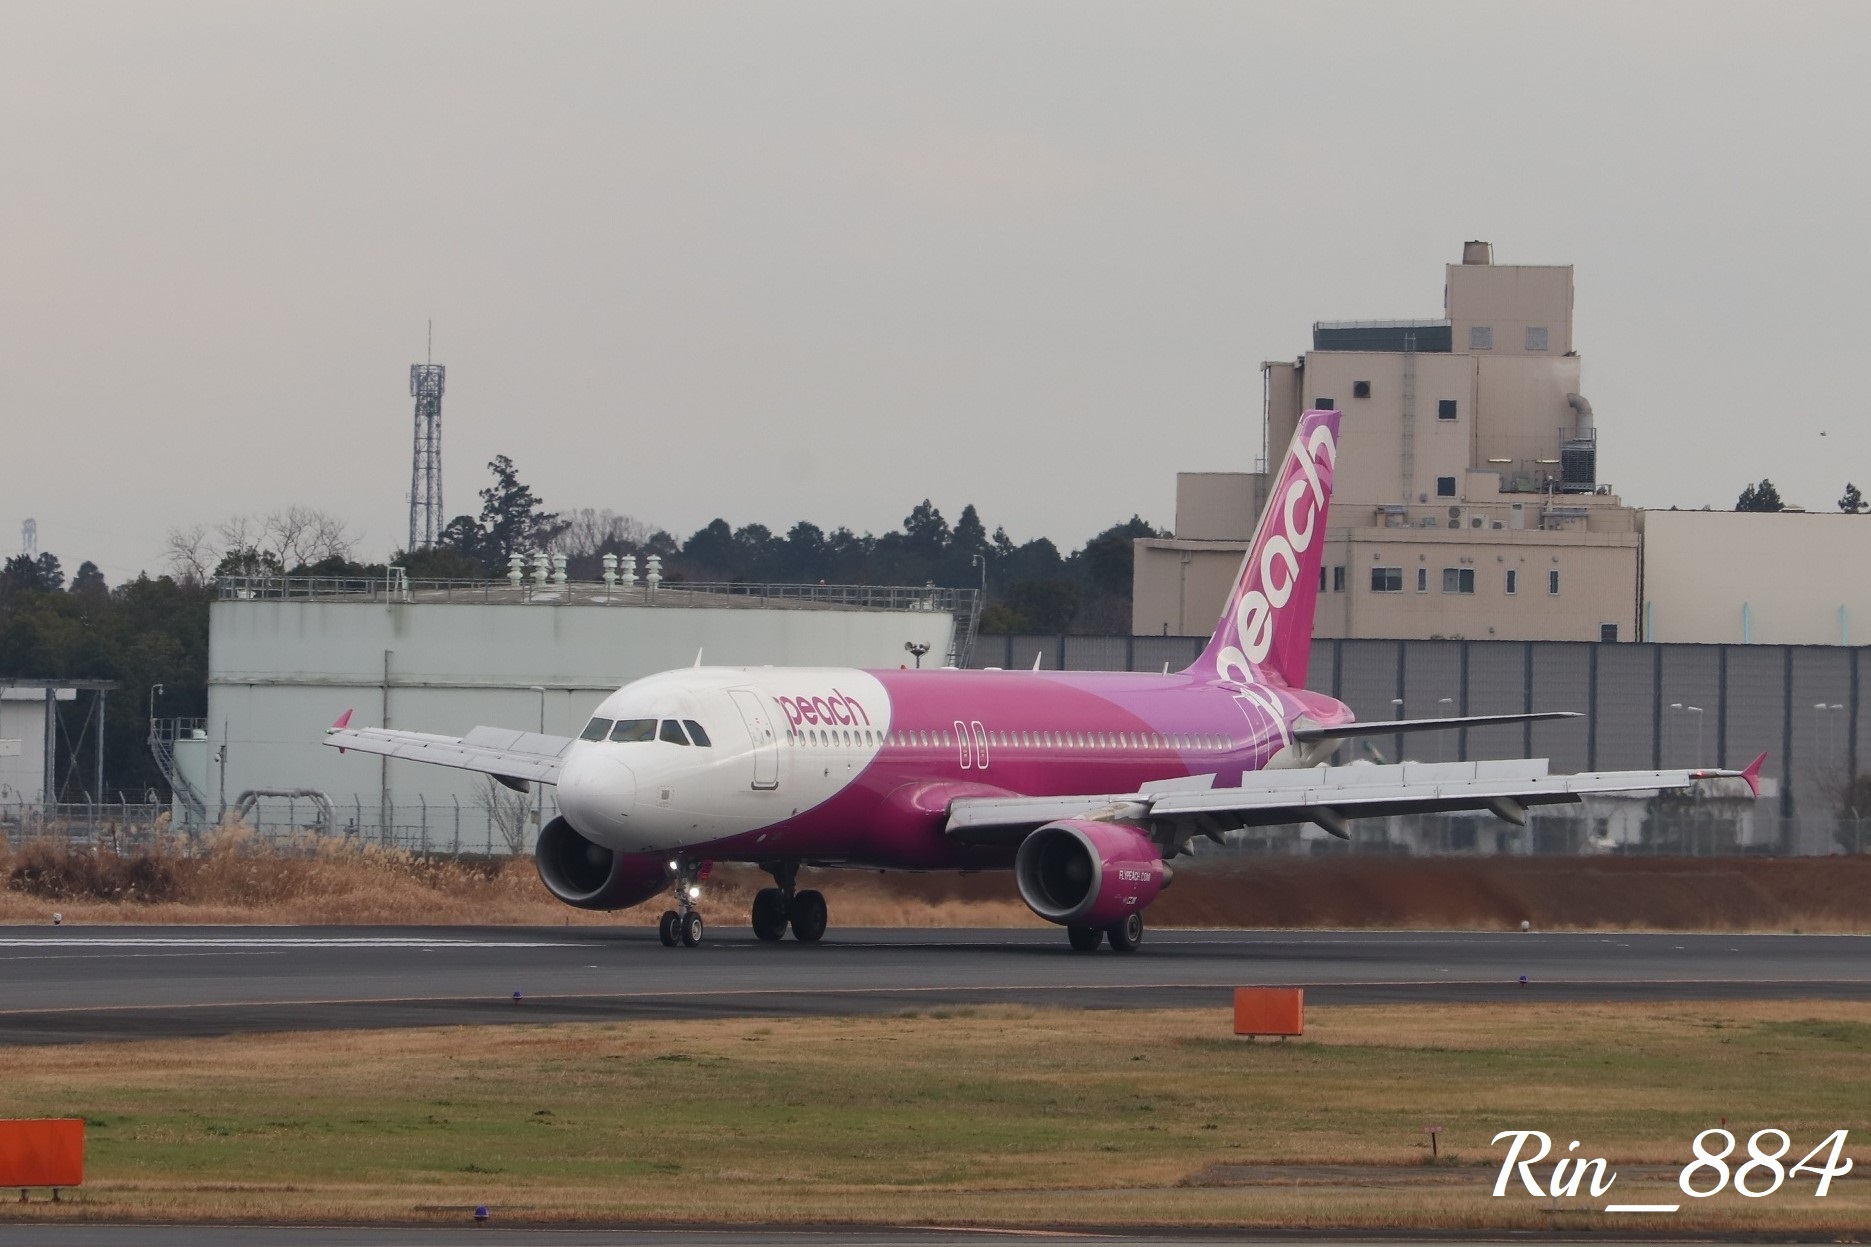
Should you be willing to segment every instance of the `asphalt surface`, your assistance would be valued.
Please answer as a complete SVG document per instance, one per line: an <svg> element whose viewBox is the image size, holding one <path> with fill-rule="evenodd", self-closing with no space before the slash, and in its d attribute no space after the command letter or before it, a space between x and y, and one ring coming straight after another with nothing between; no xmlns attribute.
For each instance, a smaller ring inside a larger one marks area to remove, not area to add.
<svg viewBox="0 0 1871 1247"><path fill-rule="evenodd" d="M1098 1008L1226 1006L1234 986L1304 985L1311 1003L1451 1002L1538 998L1611 1001L1704 998L1871 998L1871 937L1408 932L1151 931L1139 953L1077 954L1055 930L834 930L820 945L760 944L746 928L714 928L699 949L664 949L650 931L618 928L0 927L0 1045L282 1030L747 1015L814 1015L911 1010L958 1003L1008 1002Z"/></svg>

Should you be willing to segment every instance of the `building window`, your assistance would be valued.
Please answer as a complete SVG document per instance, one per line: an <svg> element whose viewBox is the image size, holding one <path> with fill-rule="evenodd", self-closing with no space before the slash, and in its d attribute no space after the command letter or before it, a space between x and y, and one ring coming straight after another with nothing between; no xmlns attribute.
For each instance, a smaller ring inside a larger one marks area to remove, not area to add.
<svg viewBox="0 0 1871 1247"><path fill-rule="evenodd" d="M1436 493L1438 497L1456 497L1456 478L1452 476L1438 476L1436 480Z"/></svg>
<svg viewBox="0 0 1871 1247"><path fill-rule="evenodd" d="M1526 350L1530 352L1535 351L1546 351L1548 347L1548 328L1543 326L1527 326L1526 331Z"/></svg>
<svg viewBox="0 0 1871 1247"><path fill-rule="evenodd" d="M1618 625L1614 623L1601 623L1600 628L1600 642L1615 643L1618 639Z"/></svg>
<svg viewBox="0 0 1871 1247"><path fill-rule="evenodd" d="M1326 397L1317 397L1314 402L1314 409L1321 410L1336 410L1335 399Z"/></svg>
<svg viewBox="0 0 1871 1247"><path fill-rule="evenodd" d="M1457 400L1451 399L1442 399L1438 401L1437 418L1442 421L1453 421L1457 419L1458 411Z"/></svg>
<svg viewBox="0 0 1871 1247"><path fill-rule="evenodd" d="M1560 571L1551 569L1548 573L1548 589L1549 595L1558 595L1560 591Z"/></svg>
<svg viewBox="0 0 1871 1247"><path fill-rule="evenodd" d="M1371 391L1371 383L1367 380L1354 381L1354 398L1366 399L1370 397Z"/></svg>
<svg viewBox="0 0 1871 1247"><path fill-rule="evenodd" d="M1474 590L1474 568L1444 568L1442 572L1442 592L1447 593L1473 594Z"/></svg>
<svg viewBox="0 0 1871 1247"><path fill-rule="evenodd" d="M1475 325L1470 327L1469 334L1469 351L1480 351L1491 350L1493 346L1492 328L1488 326Z"/></svg>
<svg viewBox="0 0 1871 1247"><path fill-rule="evenodd" d="M1371 592L1400 592L1402 588L1402 576L1400 567L1373 567L1371 571Z"/></svg>
<svg viewBox="0 0 1871 1247"><path fill-rule="evenodd" d="M1517 571L1509 568L1506 572L1505 590L1507 594L1512 595L1517 593Z"/></svg>
<svg viewBox="0 0 1871 1247"><path fill-rule="evenodd" d="M1332 570L1332 587L1334 592L1345 592L1346 578L1346 568L1342 565L1335 565Z"/></svg>
<svg viewBox="0 0 1871 1247"><path fill-rule="evenodd" d="M1319 569L1319 592L1323 593L1326 589L1326 584L1327 568L1322 564Z"/></svg>

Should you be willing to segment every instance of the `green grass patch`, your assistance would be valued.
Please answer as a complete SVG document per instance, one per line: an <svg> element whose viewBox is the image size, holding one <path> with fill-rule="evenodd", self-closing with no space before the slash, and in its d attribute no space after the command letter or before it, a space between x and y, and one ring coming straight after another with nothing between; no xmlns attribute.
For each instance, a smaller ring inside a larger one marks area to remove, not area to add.
<svg viewBox="0 0 1871 1247"><path fill-rule="evenodd" d="M1603 1217L1488 1195L1502 1151L1490 1142L1502 1129L1537 1129L1620 1166L1681 1166L1695 1134L1725 1119L1739 1135L1768 1125L1788 1131L1799 1154L1839 1127L1870 1139L1871 1003L1676 1005L1314 1008L1302 1040L1250 1043L1229 1035L1226 1010L1137 1013L975 1008L899 1017L659 1022L334 1033L8 1050L7 1116L78 1115L88 1119L90 1184L69 1204L0 1205L0 1216L405 1219L484 1202L526 1219L638 1219L1485 1228L1605 1228ZM1871 1179L1854 1175L1821 1202L1795 1188L1761 1201L1724 1197L1692 1203L1671 1229L1845 1230L1871 1226ZM1429 1165L1428 1127L1439 1127L1440 1164ZM1618 1196L1644 1194L1632 1176Z"/></svg>

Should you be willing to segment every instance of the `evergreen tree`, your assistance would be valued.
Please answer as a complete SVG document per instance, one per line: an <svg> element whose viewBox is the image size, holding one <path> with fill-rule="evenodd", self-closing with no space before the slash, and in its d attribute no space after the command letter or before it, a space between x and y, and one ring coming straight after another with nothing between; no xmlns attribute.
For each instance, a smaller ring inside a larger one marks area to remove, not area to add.
<svg viewBox="0 0 1871 1247"><path fill-rule="evenodd" d="M1769 479L1764 478L1756 485L1749 485L1742 491L1734 509L1739 512L1777 512L1785 510L1785 506L1776 488Z"/></svg>
<svg viewBox="0 0 1871 1247"><path fill-rule="evenodd" d="M544 511L542 502L530 488L519 481L516 467L507 456L498 455L487 465L495 478L494 483L479 492L483 502L480 518L483 560L493 567L504 566L512 554L547 550L563 528L558 515Z"/></svg>
<svg viewBox="0 0 1871 1247"><path fill-rule="evenodd" d="M1848 482L1842 496L1838 501L1838 505L1841 511L1850 514L1859 514L1865 512L1867 508L1867 503L1862 493L1854 483Z"/></svg>
<svg viewBox="0 0 1871 1247"><path fill-rule="evenodd" d="M70 587L70 592L81 597L97 598L108 594L108 588L104 575L94 562L87 560L80 564Z"/></svg>

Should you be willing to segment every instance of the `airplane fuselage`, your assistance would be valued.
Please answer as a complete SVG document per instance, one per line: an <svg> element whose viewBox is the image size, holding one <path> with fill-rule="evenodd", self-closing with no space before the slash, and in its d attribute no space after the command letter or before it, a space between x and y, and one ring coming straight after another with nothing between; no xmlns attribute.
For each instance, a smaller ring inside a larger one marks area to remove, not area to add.
<svg viewBox="0 0 1871 1247"><path fill-rule="evenodd" d="M1009 865L1012 848L962 844L942 833L947 804L959 796L1035 796L1134 791L1152 784L1234 786L1245 772L1318 762L1321 749L1293 743L1293 723L1336 724L1352 717L1342 703L1313 692L1174 674L804 668L692 668L639 679L608 697L566 756L558 786L560 809L578 832L611 850L747 861L786 859L904 869L987 868Z"/></svg>

